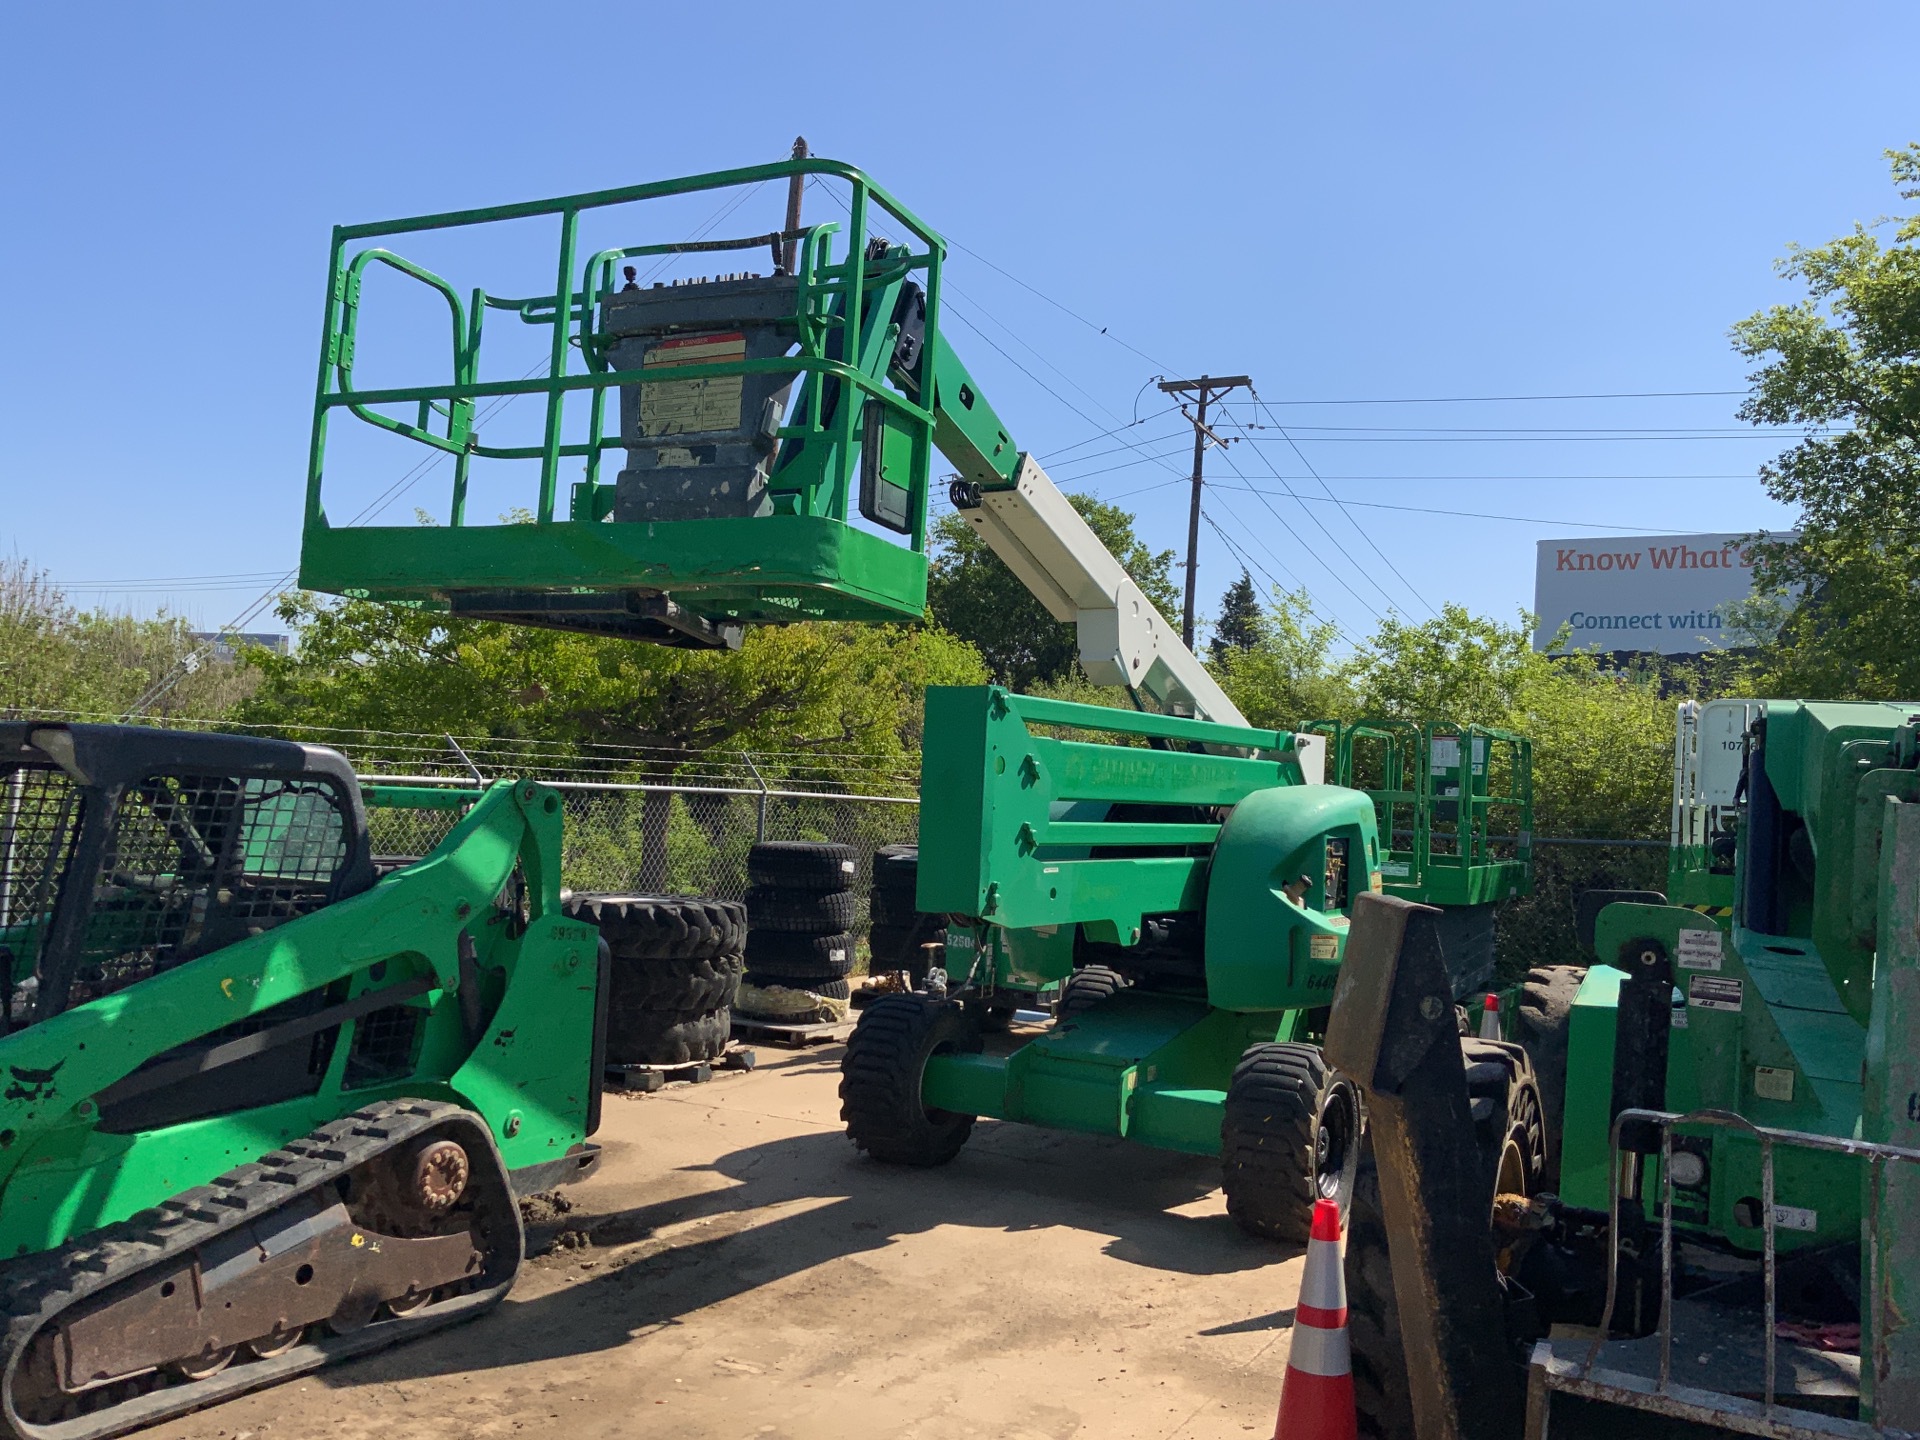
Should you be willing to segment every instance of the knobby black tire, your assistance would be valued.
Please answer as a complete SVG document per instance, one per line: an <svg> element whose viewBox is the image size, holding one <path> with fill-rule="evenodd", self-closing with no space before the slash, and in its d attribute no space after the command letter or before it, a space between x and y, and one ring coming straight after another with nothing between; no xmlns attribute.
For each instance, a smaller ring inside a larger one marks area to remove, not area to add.
<svg viewBox="0 0 1920 1440"><path fill-rule="evenodd" d="M1358 1430L1361 1440L1416 1440L1409 1385L1388 1248L1388 1234L1376 1164L1370 1144L1363 1143L1347 1217L1345 1268L1349 1338Z"/></svg>
<svg viewBox="0 0 1920 1440"><path fill-rule="evenodd" d="M829 935L851 930L857 915L856 897L848 891L824 892L778 889L756 885L748 890L745 902L751 930L814 935Z"/></svg>
<svg viewBox="0 0 1920 1440"><path fill-rule="evenodd" d="M1273 1043L1249 1047L1235 1068L1227 1093L1222 1120L1223 1187L1229 1215L1250 1235L1303 1246L1310 1236L1313 1201L1317 1198L1315 1146L1319 1103L1326 1080L1326 1066L1317 1045Z"/></svg>
<svg viewBox="0 0 1920 1440"><path fill-rule="evenodd" d="M869 896L869 913L874 925L912 926L917 923L920 915L916 905L916 892L912 885L903 886L873 886Z"/></svg>
<svg viewBox="0 0 1920 1440"><path fill-rule="evenodd" d="M1543 1188L1556 1192L1560 1182L1561 1145L1568 1065L1568 1029L1574 1001L1588 967L1563 965L1533 968L1524 980L1515 1020L1515 1034L1530 1058L1544 1113L1545 1135Z"/></svg>
<svg viewBox="0 0 1920 1440"><path fill-rule="evenodd" d="M1369 1136L1362 1144L1348 1215L1345 1264L1352 1371L1360 1440L1416 1440L1404 1347L1402 1342L1376 1157ZM1461 1044L1468 1091L1475 1118L1475 1143L1489 1169L1497 1166L1499 1154L1510 1139L1528 1154L1526 1167L1535 1178L1541 1170L1538 1131L1539 1092L1528 1057L1517 1046L1462 1037ZM1504 1343L1504 1337L1491 1337L1489 1343Z"/></svg>
<svg viewBox="0 0 1920 1440"><path fill-rule="evenodd" d="M853 968L856 948L853 936L845 931L819 935L759 930L750 933L746 951L747 964L750 971L835 979L848 975Z"/></svg>
<svg viewBox="0 0 1920 1440"><path fill-rule="evenodd" d="M563 907L567 916L596 925L615 959L682 959L707 958L740 953L746 941L746 910L740 903L703 897L608 894L576 894L568 897Z"/></svg>
<svg viewBox="0 0 1920 1440"><path fill-rule="evenodd" d="M718 1058L724 1053L731 1031L731 1010L723 1008L706 1012L658 1011L635 1016L625 1026L610 1023L607 1050L609 1064L680 1064Z"/></svg>
<svg viewBox="0 0 1920 1440"><path fill-rule="evenodd" d="M1101 966L1086 966L1072 972L1062 984L1055 1009L1056 1023L1065 1024L1075 1019L1127 986L1126 980L1115 971Z"/></svg>
<svg viewBox="0 0 1920 1440"><path fill-rule="evenodd" d="M922 1099L922 1080L927 1060L941 1053L977 1053L983 1048L979 1030L958 1003L899 994L881 996L865 1009L849 1041L842 1061L841 1116L854 1145L879 1162L925 1167L948 1163L958 1152L972 1131L975 1116L925 1108Z"/></svg>
<svg viewBox="0 0 1920 1440"><path fill-rule="evenodd" d="M903 888L911 895L917 880L918 846L913 844L881 846L874 854L872 864L873 883L876 887Z"/></svg>
<svg viewBox="0 0 1920 1440"><path fill-rule="evenodd" d="M746 965L743 956L735 954L709 958L674 960L615 958L611 968L610 1013L617 1021L651 1010L705 1011L730 1004Z"/></svg>

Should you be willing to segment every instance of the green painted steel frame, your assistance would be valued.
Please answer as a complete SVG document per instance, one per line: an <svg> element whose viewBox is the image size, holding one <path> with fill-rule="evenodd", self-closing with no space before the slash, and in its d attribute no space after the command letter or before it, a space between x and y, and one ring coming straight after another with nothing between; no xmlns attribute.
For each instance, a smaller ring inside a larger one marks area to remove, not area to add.
<svg viewBox="0 0 1920 1440"><path fill-rule="evenodd" d="M1805 825L1815 866L1810 878L1789 861L1797 891L1780 909L1785 935L1753 929L1742 892L1754 864L1752 815L1744 810L1738 828L1734 916L1718 916L1684 905L1613 904L1596 918L1595 953L1603 961L1654 940L1669 955L1677 1001L1666 1075L1666 1108L1679 1112L1719 1108L1776 1129L1906 1144L1916 1138L1912 1046L1892 1037L1910 1032L1919 992L1912 923L1920 881L1908 862L1920 851L1920 826L1909 817L1920 798L1918 703L1856 704L1768 701L1763 766L1788 823ZM1604 1206L1608 1192L1611 1073L1621 971L1604 962L1588 970L1571 1015L1560 1191L1573 1204ZM1912 1198L1912 1178L1870 1174L1858 1160L1796 1148L1777 1153L1776 1202L1794 1211L1796 1224L1776 1233L1781 1249L1857 1242L1876 1189ZM1716 1128L1710 1135L1708 1200L1682 1223L1757 1253L1764 1241L1755 1206L1738 1203L1761 1194L1759 1146L1750 1136ZM1906 1286L1900 1278L1867 1274L1862 1285ZM1916 1243L1908 1236L1895 1247L1910 1257Z"/></svg>
<svg viewBox="0 0 1920 1440"><path fill-rule="evenodd" d="M1306 1037L1299 1012L1243 1014L1211 1008L1200 998L1124 989L1075 1021L1031 1039L1010 1056L943 1054L930 1058L922 1076L922 1099L927 1106L1087 1133L1115 1135L1159 1148L1210 1156L1219 1154L1222 1110L1233 1070L1248 1045Z"/></svg>
<svg viewBox="0 0 1920 1440"><path fill-rule="evenodd" d="M559 1158L584 1141L591 1094L590 1053L597 988L597 931L565 917L560 908L561 803L557 793L535 783L503 781L461 799L472 806L431 854L360 894L0 1038L0 1070L45 1078L11 1085L0 1099L0 1256L35 1252L135 1213L370 1102L402 1095L459 1102L485 1119L512 1170ZM157 1056L315 990L347 1000L411 980L427 980L426 991L403 1002L423 1016L412 1074L350 1088L345 1068L359 1021L343 1021L324 1075L313 1094L131 1134L103 1131L95 1097ZM483 1002L494 1009L481 1034L469 1034L459 1001L462 936L472 940ZM498 922L495 902L517 867L526 882L530 917L523 933ZM407 803L405 787L378 787L367 797L374 806Z"/></svg>
<svg viewBox="0 0 1920 1440"><path fill-rule="evenodd" d="M855 166L812 157L531 202L334 228L307 478L301 585L335 593L441 606L451 591L517 589L555 593L659 591L713 621L884 620L917 617L924 611L927 494L935 435L976 479L976 456L991 452L993 473L1004 479L1016 458L990 407L979 405L939 331L943 240ZM607 392L647 377L610 368L593 329L595 305L622 257L667 252L661 244L600 250L575 271L582 213L634 202L752 185L793 176L840 178L851 188L846 260L831 260L838 222L812 226L801 239L795 326L800 351L783 358L676 367L676 382L758 373L797 374L803 390L769 484L777 513L761 519L610 524L599 456L622 442L603 433ZM327 426L336 409L456 459L447 526L333 525L323 503ZM548 296L508 300L475 288L466 307L451 283L381 245L348 252L357 241L546 216L560 220L555 292ZM391 268L436 291L449 305L453 346L451 379L428 385L356 390L353 375L363 275L375 263ZM910 536L903 546L849 523L864 410L881 403L910 443ZM470 462L475 456L540 462L534 526L472 526L465 515ZM485 382L478 378L483 315L499 308L554 332L545 375ZM926 330L919 401L888 384L892 304L905 277L917 271L925 284ZM526 394L545 397L543 440L537 447L485 447L473 427L476 400ZM578 391L590 396L586 440L565 441L565 399ZM920 245L869 246L875 213L891 215ZM582 459L586 474L563 514L558 509L561 460ZM829 387L860 397L822 419ZM937 423L931 388L957 398ZM393 404L418 407L412 422L375 410ZM852 337L853 355L832 356L835 333ZM574 348L584 357L587 373L569 373Z"/></svg>
<svg viewBox="0 0 1920 1440"><path fill-rule="evenodd" d="M1304 783L1291 734L1016 695L999 686L931 689L927 697L921 792L922 814L918 909L964 916L1011 931L1078 924L1090 939L1132 944L1146 915L1202 909L1209 848L1221 827L1212 823L1107 820L1108 806L1230 806L1257 790ZM1214 747L1212 751L1147 748L1150 740Z"/></svg>

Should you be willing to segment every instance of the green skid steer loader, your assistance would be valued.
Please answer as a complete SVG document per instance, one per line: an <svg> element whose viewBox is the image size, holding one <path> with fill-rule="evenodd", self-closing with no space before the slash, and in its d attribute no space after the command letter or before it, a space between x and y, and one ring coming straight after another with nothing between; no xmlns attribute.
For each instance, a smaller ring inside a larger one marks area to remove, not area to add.
<svg viewBox="0 0 1920 1440"><path fill-rule="evenodd" d="M584 1178L595 1166L608 959L596 927L564 914L559 888L561 813L556 793L526 782L461 793L361 786L339 754L285 741L112 726L0 723L0 1237L0 1429L33 1440L108 1436L474 1315L502 1299L523 1257L517 1195ZM368 805L464 808L437 849L382 876L370 851Z"/></svg>

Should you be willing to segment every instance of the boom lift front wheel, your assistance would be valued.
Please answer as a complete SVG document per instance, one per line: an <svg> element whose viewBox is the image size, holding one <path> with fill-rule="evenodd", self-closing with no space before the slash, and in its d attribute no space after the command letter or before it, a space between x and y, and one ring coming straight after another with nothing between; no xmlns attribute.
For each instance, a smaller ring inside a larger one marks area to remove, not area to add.
<svg viewBox="0 0 1920 1440"><path fill-rule="evenodd" d="M969 1137L976 1116L925 1107L922 1098L922 1082L927 1061L939 1053L976 1054L984 1048L979 1025L958 1002L937 1000L916 993L880 996L865 1009L848 1042L839 1090L848 1136L860 1150L885 1163L930 1167L951 1161Z"/></svg>
<svg viewBox="0 0 1920 1440"><path fill-rule="evenodd" d="M1250 1046L1238 1061L1227 1092L1221 1128L1224 1193L1228 1212L1247 1234L1304 1246L1310 1236L1312 1204L1317 1195L1320 1101L1327 1082L1327 1070L1319 1046L1282 1042Z"/></svg>

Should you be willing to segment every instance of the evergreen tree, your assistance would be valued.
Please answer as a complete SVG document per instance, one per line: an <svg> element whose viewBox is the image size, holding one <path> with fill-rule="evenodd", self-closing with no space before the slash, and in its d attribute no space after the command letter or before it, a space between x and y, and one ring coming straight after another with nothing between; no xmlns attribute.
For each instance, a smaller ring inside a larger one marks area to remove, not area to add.
<svg viewBox="0 0 1920 1440"><path fill-rule="evenodd" d="M1230 652L1251 650L1260 643L1264 633L1264 613L1248 573L1244 568L1241 576L1227 588L1222 597L1219 617L1214 626L1210 646L1211 658L1216 665L1224 664Z"/></svg>

